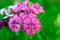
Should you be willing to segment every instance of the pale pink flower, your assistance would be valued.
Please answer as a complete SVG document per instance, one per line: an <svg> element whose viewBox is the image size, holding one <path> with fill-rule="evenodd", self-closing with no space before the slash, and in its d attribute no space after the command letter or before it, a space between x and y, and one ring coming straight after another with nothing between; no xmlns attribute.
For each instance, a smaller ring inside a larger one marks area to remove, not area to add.
<svg viewBox="0 0 60 40"><path fill-rule="evenodd" d="M37 14L45 12L44 11L43 7L36 3L37 4L32 4L30 7L31 10L33 10L34 14Z"/></svg>
<svg viewBox="0 0 60 40"><path fill-rule="evenodd" d="M17 7L13 9L13 12L18 12L19 11L19 7Z"/></svg>
<svg viewBox="0 0 60 40"><path fill-rule="evenodd" d="M28 4L30 0L25 0L23 3L26 5L28 5Z"/></svg>

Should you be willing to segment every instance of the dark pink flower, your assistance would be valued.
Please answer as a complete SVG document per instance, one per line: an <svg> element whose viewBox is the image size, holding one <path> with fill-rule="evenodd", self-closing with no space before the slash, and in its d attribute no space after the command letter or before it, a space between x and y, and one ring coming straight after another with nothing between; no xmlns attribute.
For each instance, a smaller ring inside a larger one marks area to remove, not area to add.
<svg viewBox="0 0 60 40"><path fill-rule="evenodd" d="M2 29L6 23L4 22L6 21L0 21L0 29Z"/></svg>

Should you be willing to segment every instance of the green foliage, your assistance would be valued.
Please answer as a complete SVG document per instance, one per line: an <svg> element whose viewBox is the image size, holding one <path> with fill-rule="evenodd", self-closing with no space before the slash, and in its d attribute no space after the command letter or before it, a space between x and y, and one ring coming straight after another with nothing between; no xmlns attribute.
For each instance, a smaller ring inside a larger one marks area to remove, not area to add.
<svg viewBox="0 0 60 40"><path fill-rule="evenodd" d="M0 9L3 8L7 8L8 6L13 4L14 2L14 0L0 0Z"/></svg>
<svg viewBox="0 0 60 40"><path fill-rule="evenodd" d="M2 15L0 15L0 20L2 20L4 16Z"/></svg>
<svg viewBox="0 0 60 40"><path fill-rule="evenodd" d="M1 30L0 31L0 40L60 40L60 26L59 28L57 24L59 23L60 23L59 19L60 21L60 17L56 17L60 14L60 5L59 7L60 3L60 0L33 0L35 1L31 0L29 1L32 3L38 3L42 6L44 7L45 13L42 13L38 15L38 19L39 18L42 25L42 29L40 33L36 33L36 35L31 37L26 34L26 33L22 31L22 28L20 32L16 33L12 32L6 27L5 27ZM9 7L8 6L13 4L14 2L14 0L1 0L0 3L0 9L3 8ZM3 16L1 14L0 16L0 20L2 20ZM57 22L57 20L58 20L58 21ZM55 21L56 21L56 22L55 23ZM60 24L59 24L59 25L60 25Z"/></svg>

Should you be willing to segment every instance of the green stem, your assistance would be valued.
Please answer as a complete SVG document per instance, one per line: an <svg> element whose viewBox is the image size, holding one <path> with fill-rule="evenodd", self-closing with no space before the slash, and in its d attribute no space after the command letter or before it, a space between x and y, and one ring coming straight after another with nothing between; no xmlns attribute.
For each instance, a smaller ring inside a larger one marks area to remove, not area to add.
<svg viewBox="0 0 60 40"><path fill-rule="evenodd" d="M31 37L30 35L29 40L32 40L32 36Z"/></svg>

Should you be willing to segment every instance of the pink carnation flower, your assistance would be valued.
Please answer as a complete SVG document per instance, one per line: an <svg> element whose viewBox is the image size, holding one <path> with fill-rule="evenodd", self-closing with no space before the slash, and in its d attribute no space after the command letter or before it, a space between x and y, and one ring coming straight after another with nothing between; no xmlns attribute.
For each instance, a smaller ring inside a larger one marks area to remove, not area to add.
<svg viewBox="0 0 60 40"><path fill-rule="evenodd" d="M23 19L23 23L22 27L25 33L26 32L28 35L33 36L36 32L40 32L42 26L41 25L39 20L36 15L33 14L31 13L27 15L26 18Z"/></svg>
<svg viewBox="0 0 60 40"><path fill-rule="evenodd" d="M17 17L19 16L15 14L12 18L11 17L8 23L9 27L9 30L10 28L12 32L19 32L20 31L20 27L21 21L19 17Z"/></svg>
<svg viewBox="0 0 60 40"><path fill-rule="evenodd" d="M25 18L30 17L28 18L36 17L38 16L32 13L27 13L23 12L21 13L20 13L19 17L23 20L25 20Z"/></svg>
<svg viewBox="0 0 60 40"><path fill-rule="evenodd" d="M21 13L19 15L15 14L12 18L11 17L8 23L9 27L9 30L10 28L12 32L19 32L20 30L20 25L22 25L22 27L23 31L27 33L27 34L31 36L35 35L36 32L40 32L42 27L42 24L41 26L40 21L37 16L38 14L44 12L44 11L43 7L36 3L37 4L33 4L29 6L28 5L29 0L25 0L24 2L18 4L16 8L13 9L13 11L19 13L17 12Z"/></svg>
<svg viewBox="0 0 60 40"><path fill-rule="evenodd" d="M12 10L15 12L19 12L19 11L28 9L28 4L29 0L27 0L23 2L18 4L16 8Z"/></svg>
<svg viewBox="0 0 60 40"><path fill-rule="evenodd" d="M30 0L25 0L23 3L26 5L28 5L28 4Z"/></svg>
<svg viewBox="0 0 60 40"><path fill-rule="evenodd" d="M36 3L37 4L32 4L30 7L31 10L33 10L34 14L38 14L44 12L44 11L43 7Z"/></svg>

